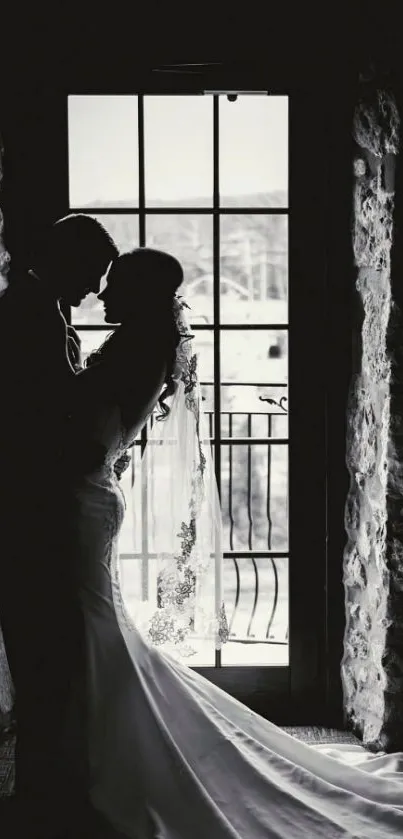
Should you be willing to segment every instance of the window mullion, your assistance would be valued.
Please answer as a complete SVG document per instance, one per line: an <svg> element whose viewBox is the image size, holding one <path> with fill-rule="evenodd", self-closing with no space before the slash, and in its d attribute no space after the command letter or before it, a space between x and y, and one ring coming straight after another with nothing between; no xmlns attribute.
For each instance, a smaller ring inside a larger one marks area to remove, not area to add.
<svg viewBox="0 0 403 839"><path fill-rule="evenodd" d="M145 164L144 141L144 95L138 95L138 161L139 183L139 243L140 247L146 247L145 201ZM147 481L142 481L141 500L142 520L142 549L141 592L142 600L147 600L149 593L149 564L148 499L149 486ZM141 440L142 470L146 467L147 452L145 451L148 437L146 424L141 431Z"/></svg>
<svg viewBox="0 0 403 839"><path fill-rule="evenodd" d="M221 389L220 385L221 377L221 361L220 346L221 342L220 327L220 228L219 205L219 96L213 96L213 153L214 157L213 166L214 177L213 192L213 206L214 210L213 221L213 315L214 341L214 426L216 443L215 454L215 469L219 496L221 500Z"/></svg>
<svg viewBox="0 0 403 839"><path fill-rule="evenodd" d="M65 98L65 124L67 141L65 151L66 155L65 162L65 192L64 201L66 210L65 213L66 215L70 213L70 168L69 145L69 100L67 95ZM71 325L72 317L71 310L71 306L62 300L60 306L61 311L68 325Z"/></svg>
<svg viewBox="0 0 403 839"><path fill-rule="evenodd" d="M219 498L221 502L221 344L220 321L220 238L219 193L219 96L213 96L213 211L213 300L214 354L214 451L215 471ZM215 649L215 668L221 668L221 649ZM218 547L216 543L216 552Z"/></svg>
<svg viewBox="0 0 403 839"><path fill-rule="evenodd" d="M144 137L144 96L139 94L138 99L138 153L139 157L138 161L139 181L139 243L140 247L145 247L146 243L145 205L145 160Z"/></svg>

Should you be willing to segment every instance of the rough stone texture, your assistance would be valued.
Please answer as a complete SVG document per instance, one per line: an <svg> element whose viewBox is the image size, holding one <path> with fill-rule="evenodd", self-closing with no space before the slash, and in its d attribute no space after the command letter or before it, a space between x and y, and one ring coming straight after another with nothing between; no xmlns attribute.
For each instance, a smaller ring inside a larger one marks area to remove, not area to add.
<svg viewBox="0 0 403 839"><path fill-rule="evenodd" d="M13 687L3 642L2 634L0 629L0 730L7 724L10 712L13 710L14 698Z"/></svg>
<svg viewBox="0 0 403 839"><path fill-rule="evenodd" d="M3 227L4 229L3 215L1 205L1 188L3 177L3 159L4 153L1 135L0 137L0 294L7 286L7 275L9 268L10 258L3 241Z"/></svg>
<svg viewBox="0 0 403 839"><path fill-rule="evenodd" d="M1 728L3 716L8 714L12 707L13 703L13 692L11 679L9 670L0 626L0 726ZM5 247L3 239L3 216L0 204L0 297L2 292L7 286L7 276L9 265L9 255ZM0 200L1 198L1 186L3 174L3 168L2 164L3 158L3 151L2 142L0 136Z"/></svg>
<svg viewBox="0 0 403 839"><path fill-rule="evenodd" d="M353 243L357 277L356 281L357 315L354 367L348 409L347 464L350 475L350 488L346 505L345 523L348 539L344 556L344 578L346 609L346 622L342 676L346 714L366 745L374 750L403 750L403 419L393 395L399 381L403 384L403 368L396 350L403 341L400 316L394 300L391 273L391 249L393 237L395 174L395 159L398 152L400 127L398 111L392 94L377 90L369 102L361 103L356 108L354 127L357 154L355 163Z"/></svg>

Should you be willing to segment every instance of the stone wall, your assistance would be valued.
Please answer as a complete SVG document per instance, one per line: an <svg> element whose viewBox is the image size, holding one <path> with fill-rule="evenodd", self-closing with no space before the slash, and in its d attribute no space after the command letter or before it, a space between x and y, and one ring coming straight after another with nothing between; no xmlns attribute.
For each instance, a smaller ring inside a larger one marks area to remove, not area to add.
<svg viewBox="0 0 403 839"><path fill-rule="evenodd" d="M4 228L4 222L1 201L1 192L3 177L3 164L4 150L1 135L0 138L0 296L7 286L7 276L9 269L10 257L5 247L3 238Z"/></svg>
<svg viewBox="0 0 403 839"><path fill-rule="evenodd" d="M400 127L398 110L392 94L374 89L371 95L357 105L354 124L356 151L354 168L353 244L356 269L356 332L354 336L354 371L348 408L347 464L350 475L350 488L346 505L345 525L348 539L344 556L344 578L346 609L346 623L342 672L345 713L366 745L376 750L403 749L403 451L399 438L403 433L403 415L398 413L394 393L403 383L403 372L396 349L403 340L403 325L393 292L391 261L394 225L395 183L395 163L399 148Z"/></svg>
<svg viewBox="0 0 403 839"><path fill-rule="evenodd" d="M13 703L13 688L9 670L0 625L0 730L4 720L12 709ZM7 286L7 276L9 268L9 255L5 247L3 239L3 215L1 207L1 188L3 176L3 149L1 137L0 138L0 296Z"/></svg>

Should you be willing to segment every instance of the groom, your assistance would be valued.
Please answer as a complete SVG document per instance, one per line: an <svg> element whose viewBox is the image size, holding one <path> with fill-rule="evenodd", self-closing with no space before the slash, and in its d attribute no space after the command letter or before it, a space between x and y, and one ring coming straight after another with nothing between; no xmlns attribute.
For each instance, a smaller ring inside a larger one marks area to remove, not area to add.
<svg viewBox="0 0 403 839"><path fill-rule="evenodd" d="M59 300L76 307L89 292L99 292L101 278L118 253L117 247L101 224L89 216L78 214L65 217L53 225L36 250L30 270L11 273L9 286L0 300L0 537L2 544L0 559L0 620L16 695L17 739L16 754L16 798L18 810L24 812L28 835L57 839L59 827L81 796L58 757L58 750L72 674L77 664L82 643L82 630L72 577L69 550L69 529L74 526L69 513L68 493L59 455L68 409L65 403L66 386L74 372L74 337L60 311Z"/></svg>

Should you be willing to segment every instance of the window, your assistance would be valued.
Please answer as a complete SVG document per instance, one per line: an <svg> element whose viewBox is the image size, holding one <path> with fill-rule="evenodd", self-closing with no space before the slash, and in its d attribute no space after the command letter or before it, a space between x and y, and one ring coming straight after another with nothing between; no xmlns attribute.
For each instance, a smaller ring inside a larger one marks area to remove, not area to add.
<svg viewBox="0 0 403 839"><path fill-rule="evenodd" d="M219 671L237 674L239 683L248 683L248 669L261 674L267 692L278 679L288 689L290 670L289 643L289 577L295 560L289 551L289 520L288 321L289 190L288 185L288 96L240 95L234 103L224 95L204 96L73 96L68 97L70 211L87 212L101 219L120 248L149 245L167 250L179 258L185 270L184 293L191 308L191 318L199 352L205 409L208 415L225 528L224 591L232 638L219 655L205 648L191 665L206 669L209 676L231 690L231 675L219 677ZM131 497L121 539L126 598L138 597L141 586L141 499L135 478L140 468L141 440L123 482L125 492ZM81 333L85 353L101 343L106 331L96 297L88 298L72 314L72 322Z"/></svg>

